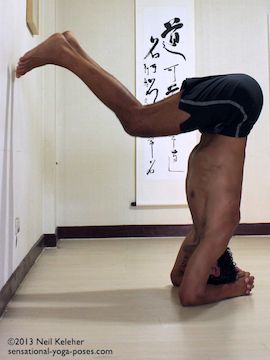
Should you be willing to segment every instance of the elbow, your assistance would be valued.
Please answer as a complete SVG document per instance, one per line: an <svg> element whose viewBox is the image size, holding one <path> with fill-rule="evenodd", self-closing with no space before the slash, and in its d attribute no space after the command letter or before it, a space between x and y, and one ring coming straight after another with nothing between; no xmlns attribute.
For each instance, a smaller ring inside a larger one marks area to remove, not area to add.
<svg viewBox="0 0 270 360"><path fill-rule="evenodd" d="M203 304L203 294L200 292L192 292L180 291L179 294L179 300L182 306L187 307L199 305Z"/></svg>
<svg viewBox="0 0 270 360"><path fill-rule="evenodd" d="M180 276L177 274L176 274L172 271L170 275L171 282L174 287L179 287L181 284L182 280L182 276Z"/></svg>
<svg viewBox="0 0 270 360"><path fill-rule="evenodd" d="M185 307L195 306L196 304L196 299L192 297L184 296L180 294L179 296L180 304Z"/></svg>

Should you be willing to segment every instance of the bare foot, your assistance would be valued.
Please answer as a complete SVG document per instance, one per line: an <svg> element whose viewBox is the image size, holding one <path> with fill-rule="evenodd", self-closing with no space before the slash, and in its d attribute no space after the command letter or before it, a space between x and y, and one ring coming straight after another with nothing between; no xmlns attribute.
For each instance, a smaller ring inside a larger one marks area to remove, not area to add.
<svg viewBox="0 0 270 360"><path fill-rule="evenodd" d="M53 64L65 67L69 66L68 65L67 52L74 51L65 38L62 34L56 33L36 47L29 51L20 59L16 69L16 77L19 78L28 72L35 68L48 64Z"/></svg>

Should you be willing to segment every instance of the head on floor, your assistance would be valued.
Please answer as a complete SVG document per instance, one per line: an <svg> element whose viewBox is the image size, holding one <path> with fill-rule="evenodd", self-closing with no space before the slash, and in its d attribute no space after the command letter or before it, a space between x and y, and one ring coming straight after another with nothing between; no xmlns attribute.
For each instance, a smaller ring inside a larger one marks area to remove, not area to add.
<svg viewBox="0 0 270 360"><path fill-rule="evenodd" d="M233 260L232 252L228 247L223 254L217 261L217 266L213 268L211 273L208 279L208 284L219 285L219 284L230 283L235 281L237 276L237 270L236 265Z"/></svg>

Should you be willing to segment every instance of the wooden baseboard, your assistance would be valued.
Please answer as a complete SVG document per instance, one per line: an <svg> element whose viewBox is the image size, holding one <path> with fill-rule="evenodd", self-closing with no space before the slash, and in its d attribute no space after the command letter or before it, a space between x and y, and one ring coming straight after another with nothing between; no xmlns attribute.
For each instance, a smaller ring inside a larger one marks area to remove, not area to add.
<svg viewBox="0 0 270 360"><path fill-rule="evenodd" d="M169 237L186 236L191 229L191 225L123 225L115 226L85 226L57 227L57 236L59 239L98 238L111 238L134 237ZM255 236L258 235L270 235L270 223L258 223L256 224L240 224L235 231L235 235L243 235L247 236L251 235Z"/></svg>
<svg viewBox="0 0 270 360"><path fill-rule="evenodd" d="M42 235L38 241L34 245L18 266L4 286L0 292L0 316L4 311L6 306L13 296L24 278L34 263L44 247L44 235Z"/></svg>
<svg viewBox="0 0 270 360"><path fill-rule="evenodd" d="M56 247L58 238L57 240L56 234L43 234L40 238L33 246L13 273L9 279L0 292L0 317L4 310L6 306L13 296L26 275L29 271L36 260L42 251L44 247Z"/></svg>
<svg viewBox="0 0 270 360"><path fill-rule="evenodd" d="M270 223L250 223L248 224L240 224L237 228L235 232L235 235L248 236L257 236L270 235Z"/></svg>
<svg viewBox="0 0 270 360"><path fill-rule="evenodd" d="M58 239L56 235L57 234L44 234L44 247L56 247L57 245Z"/></svg>

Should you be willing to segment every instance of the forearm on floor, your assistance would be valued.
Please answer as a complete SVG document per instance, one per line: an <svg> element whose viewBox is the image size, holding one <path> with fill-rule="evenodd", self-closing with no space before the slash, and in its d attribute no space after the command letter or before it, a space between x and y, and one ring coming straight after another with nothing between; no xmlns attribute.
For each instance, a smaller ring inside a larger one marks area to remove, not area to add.
<svg viewBox="0 0 270 360"><path fill-rule="evenodd" d="M183 306L192 306L208 304L235 297L237 297L245 294L240 292L236 282L233 283L218 285L206 285L204 293L195 296L195 297L188 299L182 298L181 300L181 294L180 296L180 300Z"/></svg>

